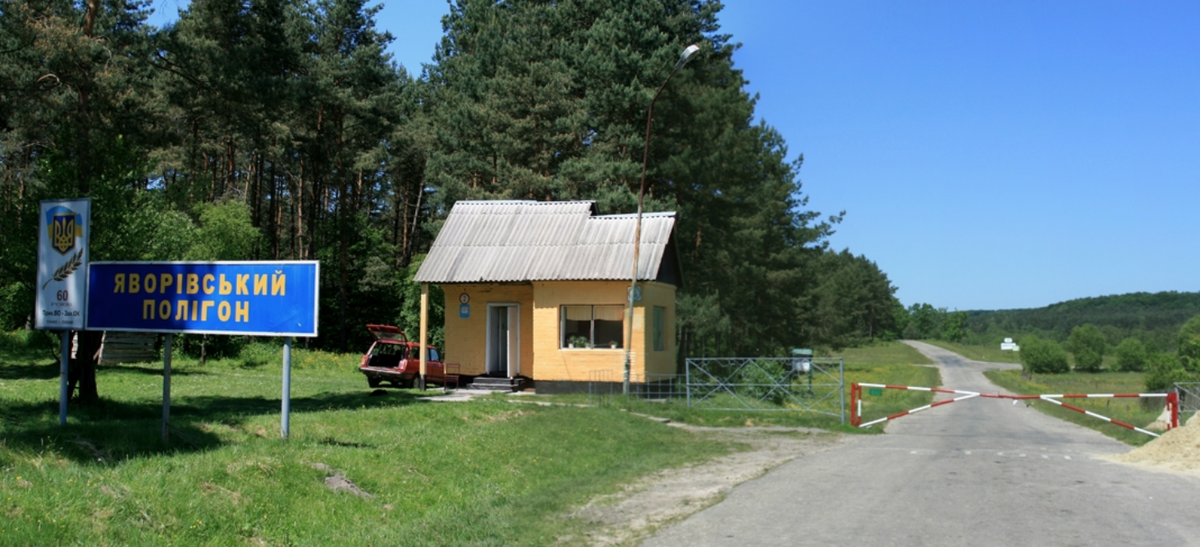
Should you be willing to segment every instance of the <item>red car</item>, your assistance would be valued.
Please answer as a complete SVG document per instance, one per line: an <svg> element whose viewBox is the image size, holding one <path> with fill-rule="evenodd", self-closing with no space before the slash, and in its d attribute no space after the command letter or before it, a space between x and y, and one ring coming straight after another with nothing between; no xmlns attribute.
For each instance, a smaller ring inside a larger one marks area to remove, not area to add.
<svg viewBox="0 0 1200 547"><path fill-rule="evenodd" d="M420 371L420 343L408 341L404 332L394 326L368 324L367 328L376 338L368 352L363 355L359 369L366 377L370 387L374 388L386 381L397 387L412 387ZM444 367L437 349L427 345L426 381L441 384L445 382Z"/></svg>

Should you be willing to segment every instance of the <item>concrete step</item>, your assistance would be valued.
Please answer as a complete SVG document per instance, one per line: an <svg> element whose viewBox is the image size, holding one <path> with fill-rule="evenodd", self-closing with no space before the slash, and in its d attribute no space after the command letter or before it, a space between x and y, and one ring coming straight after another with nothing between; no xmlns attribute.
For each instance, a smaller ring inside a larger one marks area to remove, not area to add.
<svg viewBox="0 0 1200 547"><path fill-rule="evenodd" d="M470 379L464 383L463 389L499 392L511 392L520 390L525 382L524 378L519 377L511 379L481 376Z"/></svg>

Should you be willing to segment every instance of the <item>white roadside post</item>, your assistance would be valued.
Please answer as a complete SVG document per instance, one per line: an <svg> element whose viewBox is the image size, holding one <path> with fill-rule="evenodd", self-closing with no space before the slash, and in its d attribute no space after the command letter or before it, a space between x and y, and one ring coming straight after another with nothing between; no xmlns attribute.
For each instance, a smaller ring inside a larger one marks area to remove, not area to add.
<svg viewBox="0 0 1200 547"><path fill-rule="evenodd" d="M428 309L428 297L429 287L428 283L422 283L421 287L419 329L419 349L420 353L419 362L419 389L423 391L426 389L427 359Z"/></svg>
<svg viewBox="0 0 1200 547"><path fill-rule="evenodd" d="M284 339L283 354L283 368L281 422L281 435L283 439L289 438L290 420L290 399L291 377L291 355L292 337L289 336Z"/></svg>

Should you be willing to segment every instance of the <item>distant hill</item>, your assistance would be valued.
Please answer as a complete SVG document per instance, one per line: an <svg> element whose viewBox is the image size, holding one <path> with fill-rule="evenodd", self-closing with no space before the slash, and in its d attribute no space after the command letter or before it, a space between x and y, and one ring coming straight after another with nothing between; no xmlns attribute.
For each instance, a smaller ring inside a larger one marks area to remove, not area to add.
<svg viewBox="0 0 1200 547"><path fill-rule="evenodd" d="M1074 327L1089 323L1096 325L1104 331L1110 344L1115 345L1126 337L1133 336L1163 351L1174 351L1175 336L1184 322L1200 313L1200 292L1170 292L1152 293L1143 292L1109 296L1084 298L1053 304L1042 308L987 311L970 311L967 324L972 342L984 344L998 343L1005 337L1013 337L1019 342L1021 335L1034 334L1063 342Z"/></svg>

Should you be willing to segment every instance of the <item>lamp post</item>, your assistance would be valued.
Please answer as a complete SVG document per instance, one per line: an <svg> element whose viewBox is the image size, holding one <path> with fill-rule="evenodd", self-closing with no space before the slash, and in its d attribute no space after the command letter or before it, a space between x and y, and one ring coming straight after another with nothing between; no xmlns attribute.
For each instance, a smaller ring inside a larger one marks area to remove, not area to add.
<svg viewBox="0 0 1200 547"><path fill-rule="evenodd" d="M630 391L631 359L631 351L633 343L633 313L637 288L643 206L649 146L654 105L659 95L668 84L672 76L690 60L700 49L698 45L692 44L683 50L679 59L668 77L660 86L653 97L648 110L644 145L643 162L638 200L637 214L635 227L631 284L627 295L628 299L625 322L626 326L626 340L623 382L623 394L628 395Z"/></svg>

